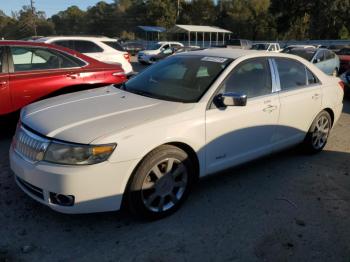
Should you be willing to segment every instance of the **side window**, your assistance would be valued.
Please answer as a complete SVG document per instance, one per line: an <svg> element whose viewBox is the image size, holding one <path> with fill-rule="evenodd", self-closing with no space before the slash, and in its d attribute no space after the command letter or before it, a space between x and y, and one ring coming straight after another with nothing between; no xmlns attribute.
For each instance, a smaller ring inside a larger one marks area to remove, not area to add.
<svg viewBox="0 0 350 262"><path fill-rule="evenodd" d="M299 62L296 61L291 59L276 58L275 60L276 62L280 80L281 86L282 91L287 90L288 90L300 87L305 86L307 85L306 81L305 66Z"/></svg>
<svg viewBox="0 0 350 262"><path fill-rule="evenodd" d="M332 52L327 50L326 52L325 50L325 60L329 60L334 58L335 56L336 55Z"/></svg>
<svg viewBox="0 0 350 262"><path fill-rule="evenodd" d="M71 58L66 55L61 54L44 48L26 47L10 47L14 68L14 72L30 71L35 70L39 70L56 69L65 68L78 67L79 65L74 59L76 58Z"/></svg>
<svg viewBox="0 0 350 262"><path fill-rule="evenodd" d="M268 52L269 51L275 51L276 49L274 44L272 44L269 48Z"/></svg>
<svg viewBox="0 0 350 262"><path fill-rule="evenodd" d="M307 84L310 85L314 84L319 83L319 81L310 70L306 68L307 80Z"/></svg>
<svg viewBox="0 0 350 262"><path fill-rule="evenodd" d="M316 63L324 61L324 51L319 51L316 55L315 60L314 58L314 63Z"/></svg>
<svg viewBox="0 0 350 262"><path fill-rule="evenodd" d="M103 49L94 43L89 41L83 41L77 40L75 41L74 42L74 49L79 52L82 53L96 53L103 52Z"/></svg>
<svg viewBox="0 0 350 262"><path fill-rule="evenodd" d="M248 98L261 96L273 93L272 90L271 75L269 65L266 59L262 58L252 59L241 63L235 67L228 77L223 83L220 90L221 93L229 93L229 92L247 95Z"/></svg>
<svg viewBox="0 0 350 262"><path fill-rule="evenodd" d="M170 45L168 44L166 45L165 45L161 48L164 50L171 48L170 47Z"/></svg>

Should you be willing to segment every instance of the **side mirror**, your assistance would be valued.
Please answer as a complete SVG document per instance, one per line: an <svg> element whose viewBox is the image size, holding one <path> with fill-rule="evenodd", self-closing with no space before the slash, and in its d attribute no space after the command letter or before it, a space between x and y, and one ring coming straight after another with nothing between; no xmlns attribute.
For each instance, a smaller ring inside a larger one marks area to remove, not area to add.
<svg viewBox="0 0 350 262"><path fill-rule="evenodd" d="M314 64L319 63L321 60L318 58L314 60Z"/></svg>
<svg viewBox="0 0 350 262"><path fill-rule="evenodd" d="M247 96L243 94L231 93L226 93L222 94L218 94L215 98L215 103L218 103L220 107L235 106L246 106L247 102Z"/></svg>

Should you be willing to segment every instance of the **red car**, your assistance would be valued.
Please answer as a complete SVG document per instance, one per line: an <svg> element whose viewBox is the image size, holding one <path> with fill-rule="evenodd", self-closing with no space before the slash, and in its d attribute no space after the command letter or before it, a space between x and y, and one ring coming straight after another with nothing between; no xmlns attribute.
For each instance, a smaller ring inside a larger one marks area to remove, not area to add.
<svg viewBox="0 0 350 262"><path fill-rule="evenodd" d="M0 41L0 115L6 114L17 111L28 104L41 99L60 94L65 93L112 84L122 83L127 79L122 68L118 64L114 65L103 63L72 50L57 46L41 43L18 41Z"/></svg>
<svg viewBox="0 0 350 262"><path fill-rule="evenodd" d="M340 68L339 72L340 74L344 72L349 70L350 68L350 48L344 48L337 52L338 57L339 55L340 63Z"/></svg>

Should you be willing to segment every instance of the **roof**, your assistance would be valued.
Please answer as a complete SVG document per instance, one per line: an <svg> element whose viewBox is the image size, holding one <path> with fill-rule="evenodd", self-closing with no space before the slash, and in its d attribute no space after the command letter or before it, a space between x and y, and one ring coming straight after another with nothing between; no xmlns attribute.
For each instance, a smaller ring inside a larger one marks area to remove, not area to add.
<svg viewBox="0 0 350 262"><path fill-rule="evenodd" d="M139 26L137 27L144 31L149 32L157 32L161 33L166 31L166 29L162 27L154 26Z"/></svg>
<svg viewBox="0 0 350 262"><path fill-rule="evenodd" d="M231 31L217 27L212 26L194 25L182 25L176 24L173 28L169 30L169 32L176 33L195 32L218 33L232 33Z"/></svg>
<svg viewBox="0 0 350 262"><path fill-rule="evenodd" d="M111 38L104 36L81 36L78 35L74 36L50 36L41 38L34 40L37 42L45 42L49 40L55 39L55 40L59 39L76 40L88 40L101 41L105 40L106 41L117 41L117 39Z"/></svg>
<svg viewBox="0 0 350 262"><path fill-rule="evenodd" d="M229 58L236 59L243 56L257 54L261 55L261 52L254 50L233 49L230 48L208 48L210 49L205 49L186 53L186 55L194 55L209 56L213 56Z"/></svg>

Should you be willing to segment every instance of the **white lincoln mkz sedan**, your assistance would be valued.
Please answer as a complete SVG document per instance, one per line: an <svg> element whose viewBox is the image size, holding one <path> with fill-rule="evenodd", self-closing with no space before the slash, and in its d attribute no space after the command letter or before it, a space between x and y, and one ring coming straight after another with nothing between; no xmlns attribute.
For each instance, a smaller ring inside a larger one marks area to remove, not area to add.
<svg viewBox="0 0 350 262"><path fill-rule="evenodd" d="M284 54L275 54L244 50L210 49L181 54L170 57L150 67L124 84L64 95L35 103L23 109L10 151L10 162L18 186L31 197L57 211L67 213L85 213L118 210L123 204L139 216L154 219L166 216L173 212L183 203L196 179L297 144L303 144L305 150L312 153L321 151L325 145L331 129L339 118L342 108L343 91L338 78L327 76L312 64L301 58Z"/></svg>

